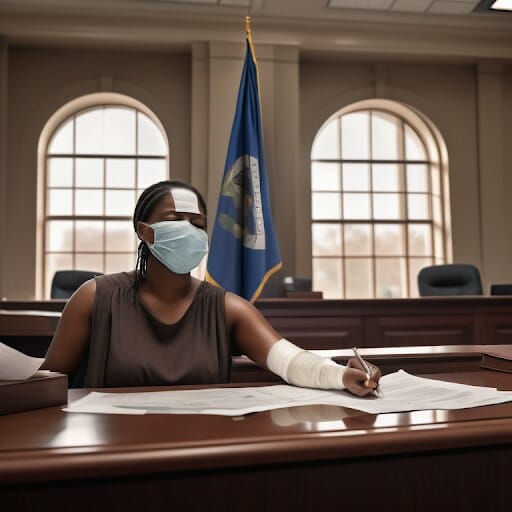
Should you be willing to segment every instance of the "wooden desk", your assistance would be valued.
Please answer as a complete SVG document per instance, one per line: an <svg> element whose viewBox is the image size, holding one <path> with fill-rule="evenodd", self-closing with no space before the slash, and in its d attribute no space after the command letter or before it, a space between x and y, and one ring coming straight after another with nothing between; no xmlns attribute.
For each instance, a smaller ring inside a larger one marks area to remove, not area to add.
<svg viewBox="0 0 512 512"><path fill-rule="evenodd" d="M360 348L361 355L367 360L378 366L384 374L404 369L414 374L433 374L443 372L471 372L479 369L482 356L482 352L489 350L499 350L509 345L447 345L443 346L420 346L400 347ZM261 368L248 358L241 356L233 356L232 382L237 383L262 382L275 382L280 380L277 376L268 371ZM317 354L331 358L340 364L346 364L347 360L353 356L352 350L346 349L339 350L313 350Z"/></svg>
<svg viewBox="0 0 512 512"><path fill-rule="evenodd" d="M242 418L196 415L168 415L124 416L66 413L53 408L0 417L0 502L3 510L47 510L55 506L76 512L116 508L126 510L228 510L258 511L308 510L357 509L363 501L365 509L430 511L435 510L509 510L512 496L509 479L512 456L512 403L456 411L422 411L407 413L374 415L332 406L299 407L252 414ZM512 375L479 369L472 371L428 376L465 383L512 388ZM70 391L71 402L84 394L83 390Z"/></svg>

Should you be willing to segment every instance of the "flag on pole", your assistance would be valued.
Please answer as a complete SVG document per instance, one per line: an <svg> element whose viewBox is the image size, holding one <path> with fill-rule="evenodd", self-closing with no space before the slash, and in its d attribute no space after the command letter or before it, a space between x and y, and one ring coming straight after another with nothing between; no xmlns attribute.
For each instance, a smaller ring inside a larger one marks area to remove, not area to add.
<svg viewBox="0 0 512 512"><path fill-rule="evenodd" d="M262 136L257 67L250 27L250 17L246 17L246 51L233 124L231 132L215 222L212 235L207 265L206 280L211 283L241 296L252 302L256 300L270 276L281 268L282 264L278 242L274 232L272 220Z"/></svg>

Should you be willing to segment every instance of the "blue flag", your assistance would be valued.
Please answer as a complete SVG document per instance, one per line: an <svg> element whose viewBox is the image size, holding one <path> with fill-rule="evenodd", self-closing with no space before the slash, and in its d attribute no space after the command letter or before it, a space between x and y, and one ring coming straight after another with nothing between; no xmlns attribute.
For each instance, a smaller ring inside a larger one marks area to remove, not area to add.
<svg viewBox="0 0 512 512"><path fill-rule="evenodd" d="M257 299L270 276L282 267L279 247L273 228L262 137L257 68L251 41L248 33L245 58L238 95L235 114L228 147L225 167L215 221L211 241L207 266L206 280L253 302Z"/></svg>

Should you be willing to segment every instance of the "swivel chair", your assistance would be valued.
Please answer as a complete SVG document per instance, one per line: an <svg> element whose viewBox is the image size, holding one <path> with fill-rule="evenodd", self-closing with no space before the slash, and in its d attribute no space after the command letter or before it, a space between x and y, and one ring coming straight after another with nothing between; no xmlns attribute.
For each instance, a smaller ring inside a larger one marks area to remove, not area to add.
<svg viewBox="0 0 512 512"><path fill-rule="evenodd" d="M420 296L445 296L468 295L482 295L483 292L479 270L475 266L468 264L446 264L426 267L421 269L418 275L418 287Z"/></svg>
<svg viewBox="0 0 512 512"><path fill-rule="evenodd" d="M52 279L51 288L51 299L65 299L70 298L73 293L85 282L95 277L103 274L99 272L80 270L59 270L61 271L56 271Z"/></svg>

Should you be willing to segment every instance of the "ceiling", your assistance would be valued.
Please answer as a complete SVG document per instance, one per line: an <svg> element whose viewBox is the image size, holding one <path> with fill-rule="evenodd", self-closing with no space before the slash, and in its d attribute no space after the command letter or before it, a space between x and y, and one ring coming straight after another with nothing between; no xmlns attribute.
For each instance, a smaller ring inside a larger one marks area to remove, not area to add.
<svg viewBox="0 0 512 512"><path fill-rule="evenodd" d="M512 13L472 12L479 0L155 0L0 0L0 32L10 44L16 45L112 48L116 47L145 48L157 50L187 46L196 41L244 41L244 16L250 13L256 42L298 46L303 53L350 55L418 56L469 59L492 59L512 61Z"/></svg>

